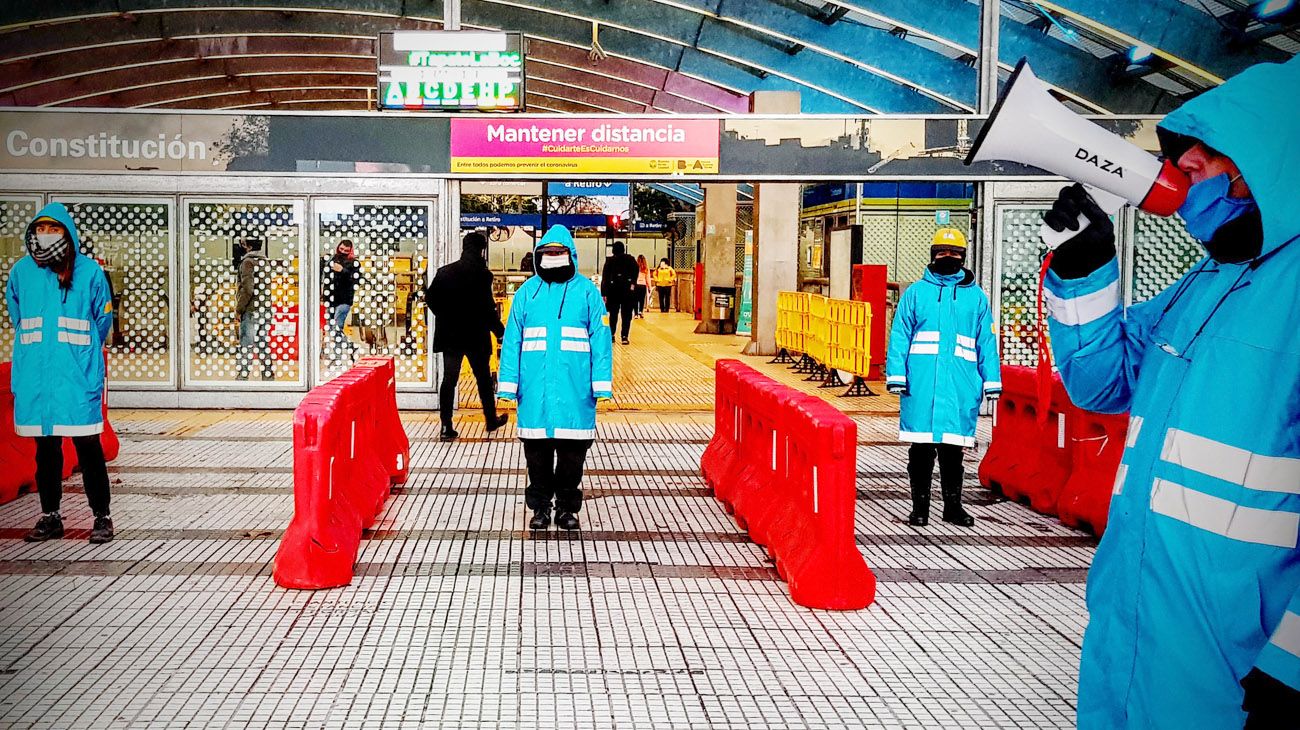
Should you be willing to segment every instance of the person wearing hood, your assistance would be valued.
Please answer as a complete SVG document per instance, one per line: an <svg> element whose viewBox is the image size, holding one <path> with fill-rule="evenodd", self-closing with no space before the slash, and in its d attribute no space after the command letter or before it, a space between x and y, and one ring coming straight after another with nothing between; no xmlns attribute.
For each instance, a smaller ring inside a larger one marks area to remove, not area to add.
<svg viewBox="0 0 1300 730"><path fill-rule="evenodd" d="M1284 64L1260 64L1184 104L1157 125L1163 155L1190 177L1191 189L1178 214L1207 252L1180 280L1149 301L1124 308L1112 224L1080 186L1066 187L1043 220L1055 230L1078 230L1077 217L1083 213L1090 224L1055 250L1045 284L1053 351L1067 391L1079 408L1108 413L1131 413L1125 450L1113 489L1107 525L1089 572L1086 598L1090 616L1081 656L1078 713L1079 728L1292 728L1300 726L1300 344L1300 217L1294 212L1300 184L1300 118L1286 89L1300 89L1300 58Z"/></svg>
<svg viewBox="0 0 1300 730"><path fill-rule="evenodd" d="M964 268L968 244L962 232L948 227L934 233L930 262L921 281L907 288L900 299L893 322L886 365L886 389L900 396L900 440L910 443L908 470L912 501L908 524L919 527L928 525L932 476L937 453L944 506L943 520L967 528L975 522L961 504L964 447L973 446L981 397L996 398L1001 394L1000 360L988 296L976 285L973 273Z"/></svg>
<svg viewBox="0 0 1300 730"><path fill-rule="evenodd" d="M249 238L242 241L245 252L239 263L236 311L239 323L239 348L237 379L241 381L248 380L253 358L257 358L261 364L263 381L275 380L274 364L270 344L270 332L272 320L272 264L263 249L263 240L259 238Z"/></svg>
<svg viewBox="0 0 1300 730"><path fill-rule="evenodd" d="M527 507L533 512L528 528L543 531L550 525L553 506L556 526L566 530L578 529L582 497L581 482L586 455L596 436L596 401L612 398L612 341L601 293L591 280L577 275L577 252L571 233L563 225L555 225L539 240L534 257L536 274L517 289L506 325L500 363L498 398L518 401L518 434L522 441L530 481L525 494Z"/></svg>
<svg viewBox="0 0 1300 730"><path fill-rule="evenodd" d="M441 441L452 441L459 435L453 428L453 416L462 361L468 360L477 385L488 434L494 432L507 424L508 416L497 414L490 365L493 334L500 341L504 331L492 292L493 275L487 265L485 255L489 240L481 233L472 231L463 238L461 259L439 268L426 293L425 303L436 318L432 347L433 351L443 353L443 377L440 389Z"/></svg>
<svg viewBox="0 0 1300 730"><path fill-rule="evenodd" d="M104 344L113 322L112 300L103 270L93 259L79 252L80 242L74 221L63 203L51 203L43 208L28 227L24 239L28 254L12 267L6 290L7 307L16 333L11 374L14 399L14 424L16 435L36 438L36 479L43 514L25 539L31 543L62 538L64 530L61 512L64 437L72 437L82 471L84 490L95 520L88 540L95 545L111 541L114 533L110 512L110 487L102 445L105 368Z"/></svg>
<svg viewBox="0 0 1300 730"><path fill-rule="evenodd" d="M621 316L621 340L624 345L629 344L631 321L635 313L636 290L638 278L640 272L636 259L626 252L626 248L623 242L614 242L612 249L612 255L608 257L602 269L601 282L601 290L609 317L611 341L614 336L613 330Z"/></svg>

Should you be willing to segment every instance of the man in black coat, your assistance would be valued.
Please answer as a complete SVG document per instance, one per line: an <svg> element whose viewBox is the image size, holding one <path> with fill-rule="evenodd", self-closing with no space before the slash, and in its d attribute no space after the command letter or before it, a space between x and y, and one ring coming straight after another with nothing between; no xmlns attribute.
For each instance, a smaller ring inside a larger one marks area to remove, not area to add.
<svg viewBox="0 0 1300 730"><path fill-rule="evenodd" d="M507 424L508 416L496 414L494 388L489 365L492 348L492 333L500 340L504 332L492 293L493 276L487 266L485 256L488 241L482 233L472 232L464 237L461 259L439 269L427 290L425 302L436 318L432 349L443 354L443 377L440 390L441 440L450 441L459 436L451 425L462 359L468 359L477 384L488 434Z"/></svg>
<svg viewBox="0 0 1300 730"><path fill-rule="evenodd" d="M636 284L639 272L639 268L635 258L625 252L625 245L621 242L613 243L613 255L607 258L603 268L601 280L601 294L605 299L612 339L620 316L622 320L621 331L621 340L624 345L629 344L630 327L635 305Z"/></svg>

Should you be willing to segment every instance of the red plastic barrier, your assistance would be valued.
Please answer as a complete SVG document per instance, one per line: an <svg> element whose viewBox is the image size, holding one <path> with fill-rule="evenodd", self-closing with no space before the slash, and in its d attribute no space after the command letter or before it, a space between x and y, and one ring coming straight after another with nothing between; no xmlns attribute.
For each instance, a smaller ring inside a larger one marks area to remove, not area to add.
<svg viewBox="0 0 1300 730"><path fill-rule="evenodd" d="M364 358L354 368L308 393L294 413L294 515L277 551L273 574L276 583L284 588L317 589L349 585L363 529L373 526L394 483L404 482L409 466L409 444L398 415L395 396L395 370L392 358Z"/></svg>
<svg viewBox="0 0 1300 730"><path fill-rule="evenodd" d="M1099 536L1104 532L1111 498L1117 483L1117 473L1125 447L1129 421L1128 415L1099 414L1077 409L1070 415L1069 444L1071 451L1072 472L1059 497L1058 512L1061 522L1077 528L1089 529Z"/></svg>
<svg viewBox="0 0 1300 730"><path fill-rule="evenodd" d="M854 538L856 423L822 400L788 388L735 360L720 360L716 367L715 434L700 463L706 480L756 542L765 546L776 561L778 573L787 581L794 602L812 608L847 610L865 608L874 600L875 579L857 548Z"/></svg>
<svg viewBox="0 0 1300 730"><path fill-rule="evenodd" d="M1058 374L1053 374L1048 403L1042 403L1035 368L1008 366L1002 369L1003 393L995 408L994 431L989 450L980 466L979 477L983 485L1016 501L1026 502L1035 510L1045 514L1056 514L1059 495L1070 474L1070 451L1066 433L1074 410Z"/></svg>
<svg viewBox="0 0 1300 730"><path fill-rule="evenodd" d="M21 437L14 432L14 398L11 387L12 362L2 362L0 366L0 504L14 501L21 493L35 489L35 438ZM109 420L106 398L103 405L104 431L100 437L107 463L115 460L120 452L120 441ZM64 456L62 477L66 479L74 473L79 466L75 448L71 439L64 439L62 446Z"/></svg>

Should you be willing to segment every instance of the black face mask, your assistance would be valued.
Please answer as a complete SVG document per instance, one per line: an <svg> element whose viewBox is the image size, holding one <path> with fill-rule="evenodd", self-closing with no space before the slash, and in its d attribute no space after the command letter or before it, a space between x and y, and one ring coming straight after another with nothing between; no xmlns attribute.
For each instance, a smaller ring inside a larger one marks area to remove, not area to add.
<svg viewBox="0 0 1300 730"><path fill-rule="evenodd" d="M962 259L950 256L946 256L935 259L929 266L930 270L939 275L952 275L958 273L962 268L963 263Z"/></svg>

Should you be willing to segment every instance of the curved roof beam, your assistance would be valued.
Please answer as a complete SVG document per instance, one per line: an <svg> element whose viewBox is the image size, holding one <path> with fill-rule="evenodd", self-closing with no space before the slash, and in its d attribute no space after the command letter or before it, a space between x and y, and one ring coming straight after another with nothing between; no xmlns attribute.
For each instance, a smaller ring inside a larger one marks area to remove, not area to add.
<svg viewBox="0 0 1300 730"><path fill-rule="evenodd" d="M915 81L904 87L897 75L883 76L881 70L856 61L855 51L841 34L802 37L810 28L802 23L797 33L776 32L765 26L782 17L792 23L799 19L815 22L790 10L773 10L768 0L742 0L733 6L718 1L669 3L658 0L621 0L617 4L590 0L467 0L462 7L462 13L478 22L483 11L492 5L491 22L516 27L535 27L540 21L552 26L561 20L575 22L589 31L591 22L602 23L601 44L609 48L606 38L622 33L651 38L683 48L692 48L743 64L843 99L873 111L942 113L962 110L957 101L938 101L942 93L921 94ZM783 49L793 43L804 44L812 53L788 53ZM771 38L772 44L756 40L745 30ZM843 48L832 53L818 43L829 42ZM856 54L862 52L859 38ZM867 29L887 37L888 33ZM737 20L719 17L724 14Z"/></svg>
<svg viewBox="0 0 1300 730"><path fill-rule="evenodd" d="M378 31L392 29L396 24L375 16L354 16L352 25L340 26L339 17L343 13L294 15L294 22L285 24L283 14L274 11L271 26L292 28L287 32L267 33L266 24L258 22L268 14L264 8L226 15L218 21L196 18L202 14L191 11L142 12L126 21L117 13L59 26L57 32L8 33L0 47L0 64L19 69L7 77L28 79L95 72L93 56L135 58L118 65L145 63L147 59L192 58L210 54L231 54L242 49L255 53L283 40L310 38L310 46L323 45L331 49L328 55L343 53L373 59L374 37ZM605 77L627 76L642 85L657 85L657 93L648 107L668 112L706 113L747 110L748 100L731 90L631 59L609 59L601 65ZM530 61L586 62L586 51L575 44L534 39L530 43ZM433 22L394 17L397 27L437 27ZM131 34L123 40L122 24L128 25ZM71 49L95 51L92 55L72 53ZM311 56L311 50L303 50L300 55ZM105 43L104 38L119 39ZM357 32L339 33L345 29Z"/></svg>
<svg viewBox="0 0 1300 730"><path fill-rule="evenodd" d="M1291 57L1281 50L1260 43L1242 47L1229 43L1224 30L1212 16L1179 0L1147 0L1137 3L1109 0L1038 0L1043 7L1066 15L1074 22L1133 44L1141 43L1150 46L1157 55L1211 83L1218 83L1256 63L1285 61Z"/></svg>
<svg viewBox="0 0 1300 730"><path fill-rule="evenodd" d="M1099 111L1118 112L1138 112L1163 111L1175 104L1163 90L1138 79L1118 83L1112 80L1105 62L1087 51L1056 39L1002 16L999 29L999 63L1008 68L1022 57L1030 58L1036 75L1068 96ZM836 5L860 12L871 17L922 33L925 37L939 39L953 49L976 56L979 52L979 6L965 0L871 0L869 7L863 0L849 1L830 0Z"/></svg>

